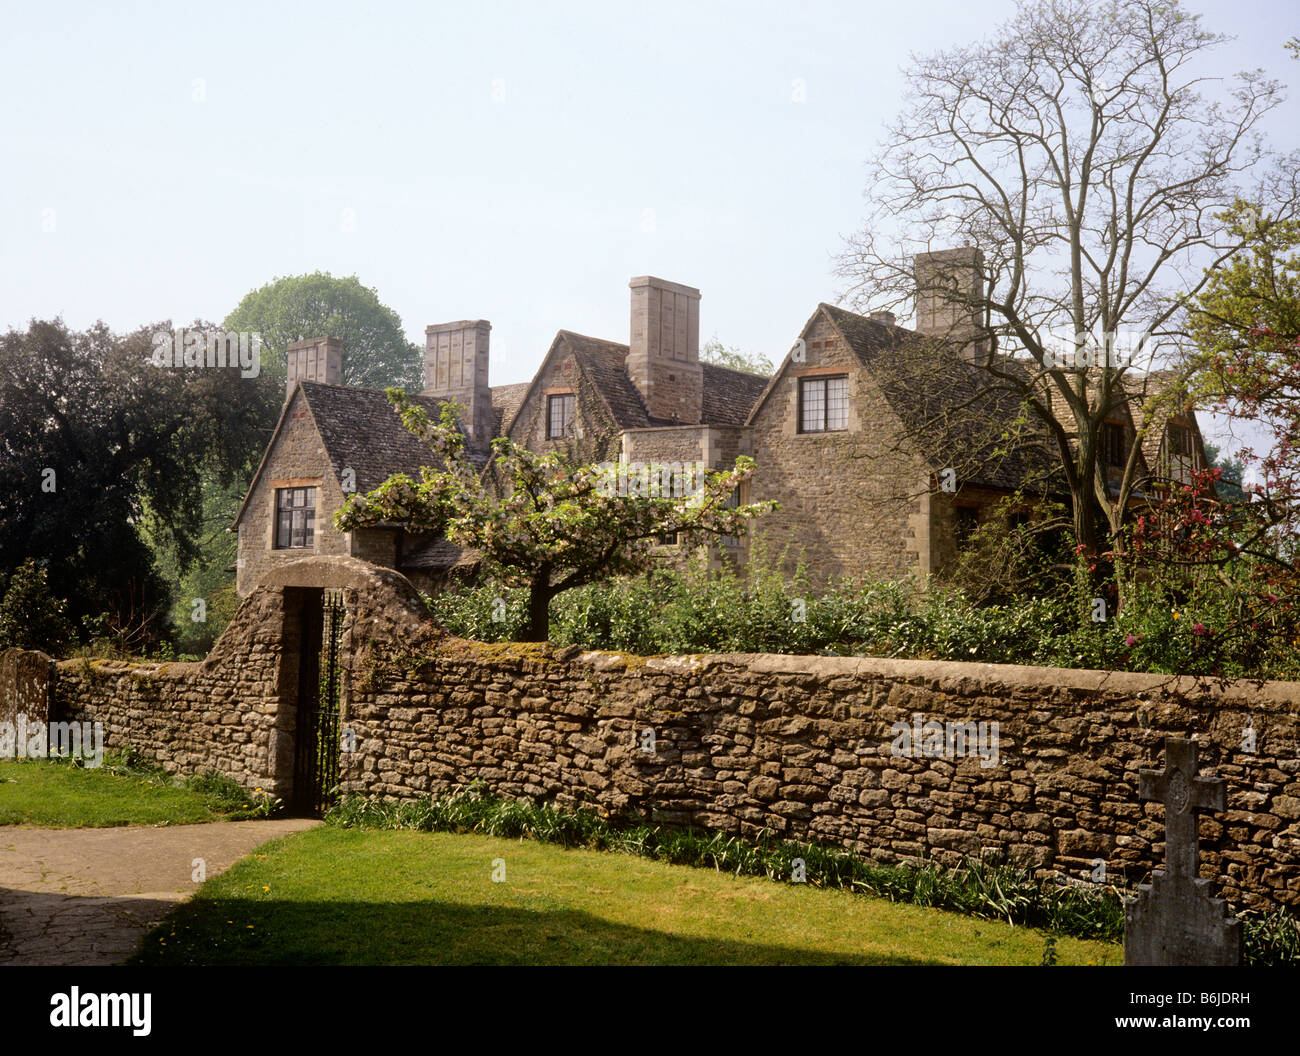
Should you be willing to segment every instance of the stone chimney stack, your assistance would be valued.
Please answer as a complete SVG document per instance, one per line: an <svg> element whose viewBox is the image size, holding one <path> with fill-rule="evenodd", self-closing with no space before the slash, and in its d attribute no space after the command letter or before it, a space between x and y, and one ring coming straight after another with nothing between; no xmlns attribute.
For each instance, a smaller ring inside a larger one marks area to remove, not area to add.
<svg viewBox="0 0 1300 1056"><path fill-rule="evenodd" d="M916 285L916 331L924 335L942 338L961 344L961 358L981 365L989 361L989 343L982 327L983 314L977 302L984 297L983 254L976 246L951 249L919 254L914 259L914 273Z"/></svg>
<svg viewBox="0 0 1300 1056"><path fill-rule="evenodd" d="M341 339L329 337L307 339L287 345L287 368L286 401L292 394L298 379L332 385L342 385L341 373L343 348Z"/></svg>
<svg viewBox="0 0 1300 1056"><path fill-rule="evenodd" d="M461 320L426 327L425 378L424 395L456 401L466 408L461 417L472 447L486 448L492 438L494 424L489 383L489 339L491 324L486 320Z"/></svg>
<svg viewBox="0 0 1300 1056"><path fill-rule="evenodd" d="M699 289L644 275L631 280L631 322L627 374L640 394L652 419L698 425L702 415L703 372L699 359Z"/></svg>

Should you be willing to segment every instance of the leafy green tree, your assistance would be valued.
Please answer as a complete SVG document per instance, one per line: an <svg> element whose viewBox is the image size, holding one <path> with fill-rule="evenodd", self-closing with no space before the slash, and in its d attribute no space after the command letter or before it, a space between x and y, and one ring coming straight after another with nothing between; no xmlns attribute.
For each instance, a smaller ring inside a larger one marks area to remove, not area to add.
<svg viewBox="0 0 1300 1056"><path fill-rule="evenodd" d="M1220 446L1207 441L1205 445L1207 464L1212 469L1217 469L1221 472L1215 482L1215 488L1218 496L1226 501L1238 501L1245 497L1242 488L1245 470L1242 460L1225 455L1220 458Z"/></svg>
<svg viewBox="0 0 1300 1056"><path fill-rule="evenodd" d="M328 336L343 340L343 380L346 385L376 388L392 385L419 390L423 383L421 348L406 339L398 313L381 303L375 289L364 287L356 277L335 278L328 273L315 272L307 275L282 277L248 293L222 324L227 330L260 332L270 371L283 379L287 346L295 341Z"/></svg>
<svg viewBox="0 0 1300 1056"><path fill-rule="evenodd" d="M752 475L754 462L741 456L731 471L704 474L704 481L679 497L621 494L605 467L578 464L559 454L540 455L503 438L493 440L491 462L482 473L466 456L465 441L453 403L445 404L439 423L397 389L387 392L407 428L429 444L442 469L424 468L419 484L404 474L394 475L369 494L353 496L336 514L335 524L342 532L383 523L398 524L412 531L444 534L452 543L481 552L484 571L507 584L526 586L529 592L527 636L531 642L549 639L549 601L562 592L609 577L649 571L656 563L654 548L664 535L675 532L688 547L712 536L740 535L753 517L776 508L772 501L743 506L729 505L738 486Z"/></svg>
<svg viewBox="0 0 1300 1056"><path fill-rule="evenodd" d="M33 558L27 558L14 573L0 604L0 648L12 647L43 651L56 656L63 652L73 640L75 631L66 615L67 603L55 597L50 588L47 570Z"/></svg>
<svg viewBox="0 0 1300 1056"><path fill-rule="evenodd" d="M770 376L775 373L776 368L773 362L763 354L746 355L737 347L724 347L716 335L703 344L700 349L700 357L701 361L755 374Z"/></svg>
<svg viewBox="0 0 1300 1056"><path fill-rule="evenodd" d="M141 531L148 514L184 569L195 560L200 547L204 473L229 486L255 462L266 440L257 427L279 398L273 379L244 377L237 368L161 368L153 363L154 334L173 331L167 322L118 337L101 324L79 334L55 319L0 335L0 473L6 484L5 502L0 503L0 574L9 575L31 556L45 560L53 594L67 600L73 621L104 615L103 628L121 640L147 646L163 634L170 590Z"/></svg>

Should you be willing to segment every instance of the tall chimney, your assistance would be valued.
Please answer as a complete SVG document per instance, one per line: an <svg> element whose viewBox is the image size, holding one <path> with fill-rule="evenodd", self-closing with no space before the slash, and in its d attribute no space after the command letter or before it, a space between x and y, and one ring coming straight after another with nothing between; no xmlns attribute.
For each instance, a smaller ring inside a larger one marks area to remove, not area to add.
<svg viewBox="0 0 1300 1056"><path fill-rule="evenodd" d="M298 341L287 345L287 367L286 400L292 394L298 379L332 385L341 385L342 342L339 338L321 337Z"/></svg>
<svg viewBox="0 0 1300 1056"><path fill-rule="evenodd" d="M919 254L914 259L914 273L916 285L916 332L961 344L961 357L980 366L989 360L989 344L982 327L983 313L977 302L984 298L983 254L977 247L962 247Z"/></svg>
<svg viewBox="0 0 1300 1056"><path fill-rule="evenodd" d="M456 401L466 408L462 415L462 423L468 433L472 447L486 447L492 439L493 419L490 388L488 383L490 322L485 320L463 320L427 326L426 331L425 374L424 395Z"/></svg>
<svg viewBox="0 0 1300 1056"><path fill-rule="evenodd" d="M702 414L703 371L699 361L699 290L650 276L631 279L631 322L627 374L639 392L652 419L698 425Z"/></svg>

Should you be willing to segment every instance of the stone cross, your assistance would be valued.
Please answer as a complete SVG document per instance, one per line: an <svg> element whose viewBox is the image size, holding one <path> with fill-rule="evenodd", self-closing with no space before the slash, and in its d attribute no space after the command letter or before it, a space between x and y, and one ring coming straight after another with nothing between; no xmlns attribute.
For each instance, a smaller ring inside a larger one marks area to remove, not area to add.
<svg viewBox="0 0 1300 1056"><path fill-rule="evenodd" d="M1241 961L1241 921L1226 916L1226 902L1212 897L1212 881L1199 879L1198 811L1224 811L1226 807L1226 784L1223 778L1198 776L1197 747L1189 738L1166 737L1164 773L1143 770L1139 775L1139 794L1143 801L1163 801L1166 815L1165 871L1153 871L1151 884L1139 886L1137 896L1125 904L1125 965L1235 965Z"/></svg>
<svg viewBox="0 0 1300 1056"><path fill-rule="evenodd" d="M1226 781L1222 778L1196 776L1198 768L1196 744L1191 740L1171 737L1166 739L1166 761L1164 773L1146 770L1139 772L1139 794L1142 801L1164 801L1166 817L1166 841L1165 860L1167 876L1195 879L1198 874L1199 854L1198 811L1212 811L1221 812L1226 810Z"/></svg>

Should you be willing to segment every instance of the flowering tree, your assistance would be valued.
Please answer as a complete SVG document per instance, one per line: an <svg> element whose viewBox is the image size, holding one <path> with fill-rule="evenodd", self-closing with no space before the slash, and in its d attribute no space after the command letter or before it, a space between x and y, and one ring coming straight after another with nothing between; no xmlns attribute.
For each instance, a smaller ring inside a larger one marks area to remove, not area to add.
<svg viewBox="0 0 1300 1056"><path fill-rule="evenodd" d="M1269 220L1258 207L1239 200L1222 218L1248 247L1208 275L1202 292L1188 304L1187 329L1197 345L1193 391L1232 424L1266 437L1263 451L1244 445L1238 456L1246 466L1245 497L1225 498L1218 467L1193 474L1193 479L1146 509L1133 525L1131 547L1144 569L1164 569L1176 596L1195 600L1205 619L1190 626L1190 647L1210 655L1233 656L1246 663L1300 643L1300 257L1293 252L1300 243L1300 222Z"/></svg>
<svg viewBox="0 0 1300 1056"><path fill-rule="evenodd" d="M1225 217L1234 228L1249 238L1248 249L1211 274L1205 289L1189 309L1190 331L1200 348L1198 388L1231 423L1268 435L1268 449L1259 451L1249 444L1239 453L1249 477L1242 483L1251 501L1247 510L1233 510L1224 524L1210 516L1208 526L1232 527L1235 533L1228 542L1279 568L1297 572L1297 545L1300 540L1300 253L1300 221L1268 219L1255 205L1238 201Z"/></svg>
<svg viewBox="0 0 1300 1056"><path fill-rule="evenodd" d="M737 487L752 475L754 462L742 456L731 471L704 473L684 487L680 478L663 493L624 495L606 466L579 464L562 455L535 453L502 436L493 440L490 463L483 470L468 459L455 405L445 404L438 423L397 388L386 392L409 430L428 443L443 468L424 467L421 482L399 473L368 494L352 496L336 514L335 525L342 531L393 522L413 531L443 534L455 544L481 551L484 568L507 583L529 587L528 641L548 640L550 600L564 591L611 576L644 572L655 564L654 546L666 535L676 533L687 546L701 543L711 536L739 536L753 517L777 508L772 500L739 507L730 504Z"/></svg>

